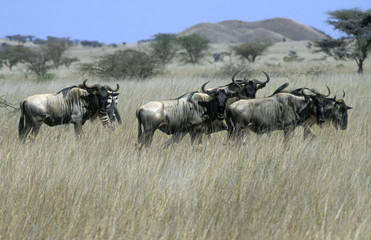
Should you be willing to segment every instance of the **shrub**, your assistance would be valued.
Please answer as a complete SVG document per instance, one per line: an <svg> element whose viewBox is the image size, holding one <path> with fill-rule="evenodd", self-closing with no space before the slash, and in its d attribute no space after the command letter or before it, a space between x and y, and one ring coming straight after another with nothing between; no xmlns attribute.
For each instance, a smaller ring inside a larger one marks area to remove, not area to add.
<svg viewBox="0 0 371 240"><path fill-rule="evenodd" d="M101 77L107 79L126 79L139 78L144 79L152 76L160 72L161 72L161 67L153 56L144 51L135 50L129 49L123 50L115 51L115 53L106 55L98 58L94 63L90 63L82 64L80 68L81 71L89 75Z"/></svg>
<svg viewBox="0 0 371 240"><path fill-rule="evenodd" d="M41 82L50 81L54 79L55 79L56 75L57 74L51 73L46 73L46 74L42 76L38 76L35 80L37 82Z"/></svg>

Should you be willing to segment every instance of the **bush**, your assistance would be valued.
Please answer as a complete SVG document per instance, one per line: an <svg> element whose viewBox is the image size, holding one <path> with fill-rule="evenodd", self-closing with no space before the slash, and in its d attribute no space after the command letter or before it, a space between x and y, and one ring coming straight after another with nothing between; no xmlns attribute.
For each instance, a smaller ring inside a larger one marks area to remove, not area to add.
<svg viewBox="0 0 371 240"><path fill-rule="evenodd" d="M54 79L55 79L56 75L57 74L52 73L48 73L42 76L38 76L35 80L37 82L41 82L50 81Z"/></svg>
<svg viewBox="0 0 371 240"><path fill-rule="evenodd" d="M153 56L143 51L129 49L125 50L114 51L115 53L103 56L98 58L94 63L90 63L82 64L80 68L82 72L92 76L96 76L107 79L126 79L139 78L144 79L152 76L157 74L161 72L161 64L159 64Z"/></svg>
<svg viewBox="0 0 371 240"><path fill-rule="evenodd" d="M30 54L30 50L22 45L17 45L15 46L9 45L6 46L1 48L0 51L0 62L7 66L10 70L19 63L24 63L27 58L29 58Z"/></svg>
<svg viewBox="0 0 371 240"><path fill-rule="evenodd" d="M296 51L291 50L288 55L289 56L284 56L283 59L284 62L300 62L304 61L304 58L299 57L296 52Z"/></svg>

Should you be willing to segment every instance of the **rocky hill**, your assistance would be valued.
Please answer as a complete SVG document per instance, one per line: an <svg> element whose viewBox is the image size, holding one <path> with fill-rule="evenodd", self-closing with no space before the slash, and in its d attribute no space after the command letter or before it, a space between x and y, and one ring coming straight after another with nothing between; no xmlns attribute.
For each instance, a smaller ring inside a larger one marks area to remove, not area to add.
<svg viewBox="0 0 371 240"><path fill-rule="evenodd" d="M269 39L276 42L281 41L284 39L289 41L291 40L295 41L308 40L313 41L330 37L324 33L313 28L293 20L285 18L275 18L271 19L253 22L247 22L236 20L230 20L217 23L202 23L194 25L179 33L180 36L193 33L197 33L207 38L212 43L221 43L223 44L248 42L248 41Z"/></svg>

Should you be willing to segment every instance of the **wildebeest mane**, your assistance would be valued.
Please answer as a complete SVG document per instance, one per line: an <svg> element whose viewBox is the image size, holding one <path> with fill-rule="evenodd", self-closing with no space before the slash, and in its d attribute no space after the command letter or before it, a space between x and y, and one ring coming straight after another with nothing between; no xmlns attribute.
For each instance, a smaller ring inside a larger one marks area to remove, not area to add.
<svg viewBox="0 0 371 240"><path fill-rule="evenodd" d="M61 90L56 94L58 94L62 93L64 97L67 96L67 95L72 89L78 87L75 85L73 86L72 86L65 88Z"/></svg>

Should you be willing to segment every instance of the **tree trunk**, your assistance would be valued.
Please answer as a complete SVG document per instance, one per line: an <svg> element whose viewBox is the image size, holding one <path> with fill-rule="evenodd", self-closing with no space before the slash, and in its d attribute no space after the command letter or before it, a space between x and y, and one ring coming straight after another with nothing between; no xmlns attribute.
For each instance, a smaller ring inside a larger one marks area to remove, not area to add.
<svg viewBox="0 0 371 240"><path fill-rule="evenodd" d="M363 74L363 59L359 59L359 61L357 61L358 68L358 72L357 70L358 74Z"/></svg>

